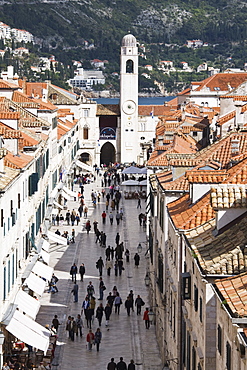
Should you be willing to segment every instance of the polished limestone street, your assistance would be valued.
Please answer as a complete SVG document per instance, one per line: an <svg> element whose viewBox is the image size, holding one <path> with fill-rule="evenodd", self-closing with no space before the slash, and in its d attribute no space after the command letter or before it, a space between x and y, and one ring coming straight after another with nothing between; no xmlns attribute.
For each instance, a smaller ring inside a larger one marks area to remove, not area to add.
<svg viewBox="0 0 247 370"><path fill-rule="evenodd" d="M123 194L120 204L124 211L124 216L118 227L115 218L116 211L114 211L114 221L112 227L107 213L106 225L103 225L101 215L105 208L105 200L102 196L94 209L91 199L92 190L101 192L100 177L93 183L84 186L85 204L89 207L88 218L92 223L97 219L99 231L103 230L107 236L106 244L115 247L115 233L120 232L120 242L124 241L124 247L130 249L130 262L127 264L124 256L124 270L121 276L116 277L112 269L110 277L104 267L102 276L106 288L104 295L103 306L106 306L106 297L115 284L123 301L120 311L120 315L115 314L114 308L110 319L109 328L105 327L105 317L103 317L101 329L102 333L102 339L98 353L94 345L92 351L88 351L86 343L86 337L88 330L85 319L82 339L76 336L73 343L68 337L68 333L65 329L67 317L70 315L76 318L81 312L81 306L86 294L87 284L92 281L95 288L96 309L99 303L99 273L96 267L96 262L101 255L105 261L105 249L95 242L96 238L93 229L87 234L84 227L87 219L82 217L79 226L52 226L50 230L54 232L58 229L62 231L66 230L70 233L73 227L76 231L75 244L63 246L51 242L50 251L50 264L54 269L54 273L59 279L57 285L58 293L52 294L45 292L41 300L41 307L36 320L43 325L50 325L56 313L61 324L58 330L58 339L54 357L52 363L52 369L65 370L72 369L105 369L112 356L117 363L122 355L127 366L132 358L135 362L137 370L159 370L163 369L161 362L155 334L155 326L151 325L149 330L145 328L145 324L143 320L143 314L145 307L149 307L148 292L144 282L146 271L146 260L145 253L147 249L145 229L139 225L138 214L145 211L145 200L140 201L142 208L137 208L137 199L124 199ZM85 264L86 272L83 283L80 279L80 274L76 275L79 286L79 300L75 304L72 292L73 285L69 272L73 263L77 264L78 270L81 263ZM134 293L134 300L139 293L145 303L141 315L136 316L136 309L128 317L124 304L131 288ZM141 242L142 248L139 267L135 267L134 258L139 242ZM67 201L68 210L77 210L79 205L78 201ZM92 329L94 334L98 326L98 320L94 319ZM78 191L79 187L75 184L74 191ZM62 210L64 217L66 212Z"/></svg>

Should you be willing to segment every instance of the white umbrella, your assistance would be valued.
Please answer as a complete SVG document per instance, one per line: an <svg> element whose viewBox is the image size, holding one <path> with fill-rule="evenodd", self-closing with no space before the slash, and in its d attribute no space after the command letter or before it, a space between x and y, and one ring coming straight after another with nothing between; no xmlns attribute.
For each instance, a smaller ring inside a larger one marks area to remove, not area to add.
<svg viewBox="0 0 247 370"><path fill-rule="evenodd" d="M143 174L147 174L147 169L148 168L144 167L142 168L140 173Z"/></svg>
<svg viewBox="0 0 247 370"><path fill-rule="evenodd" d="M133 166L131 166L126 168L121 172L124 174L137 174L141 173L141 169L138 169L140 168Z"/></svg>
<svg viewBox="0 0 247 370"><path fill-rule="evenodd" d="M139 183L140 186L147 186L147 180L146 179L141 181Z"/></svg>
<svg viewBox="0 0 247 370"><path fill-rule="evenodd" d="M131 186L138 185L139 185L139 182L136 180L130 180L132 179L124 181L123 181L121 185Z"/></svg>

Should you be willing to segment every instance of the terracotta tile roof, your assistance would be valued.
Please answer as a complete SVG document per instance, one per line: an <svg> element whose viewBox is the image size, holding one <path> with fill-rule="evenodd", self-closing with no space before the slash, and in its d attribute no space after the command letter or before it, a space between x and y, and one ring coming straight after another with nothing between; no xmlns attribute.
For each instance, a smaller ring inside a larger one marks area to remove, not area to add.
<svg viewBox="0 0 247 370"><path fill-rule="evenodd" d="M4 190L6 187L7 186L19 175L20 171L15 169L11 168L5 166L4 168L4 172L0 174L0 190Z"/></svg>
<svg viewBox="0 0 247 370"><path fill-rule="evenodd" d="M97 107L97 111L96 115L99 116L104 115L108 116L109 115L120 116L120 108L118 104L98 104Z"/></svg>
<svg viewBox="0 0 247 370"><path fill-rule="evenodd" d="M215 184L223 182L228 176L226 170L217 170L219 171L211 170L190 170L185 173L185 176L187 176L189 182L192 183L213 183Z"/></svg>
<svg viewBox="0 0 247 370"><path fill-rule="evenodd" d="M19 91L16 91L13 93L12 100L15 102L20 104L24 107L29 107L38 108L38 104L34 99L30 98L25 94Z"/></svg>
<svg viewBox="0 0 247 370"><path fill-rule="evenodd" d="M163 183L162 181L161 186L164 191L171 191L188 192L189 190L189 183L187 177L184 175L172 181Z"/></svg>
<svg viewBox="0 0 247 370"><path fill-rule="evenodd" d="M211 190L211 204L214 209L238 208L247 208L246 190L244 185L235 185L221 184L223 185L214 186Z"/></svg>
<svg viewBox="0 0 247 370"><path fill-rule="evenodd" d="M218 118L217 122L219 126L220 126L227 122L236 116L236 112L235 110L231 112L226 114L225 115L220 117L221 118Z"/></svg>
<svg viewBox="0 0 247 370"><path fill-rule="evenodd" d="M169 114L171 114L171 108L170 106L160 105L139 105L138 108L138 115L141 116L150 116L153 111L153 116L161 116Z"/></svg>
<svg viewBox="0 0 247 370"><path fill-rule="evenodd" d="M227 183L232 184L246 184L247 182L247 158L245 158L242 160L234 166L229 169L228 172L228 178L226 181ZM246 155L247 157L247 153L245 153Z"/></svg>
<svg viewBox="0 0 247 370"><path fill-rule="evenodd" d="M32 97L38 97L36 96L42 97L43 93L43 89L47 89L47 83L42 82L27 82L23 85L25 86L25 90L24 92L27 96Z"/></svg>
<svg viewBox="0 0 247 370"><path fill-rule="evenodd" d="M0 111L0 121L1 119L4 120L16 120L20 119L20 113L16 112L8 112Z"/></svg>
<svg viewBox="0 0 247 370"><path fill-rule="evenodd" d="M229 275L242 273L247 271L247 252L246 243L247 237L246 218L242 218L241 221L237 222L232 226L230 227L224 232L215 236L212 232L215 227L215 222L210 222L189 232L185 232L187 238L192 248L196 255L204 274L211 274L222 275L227 274Z"/></svg>
<svg viewBox="0 0 247 370"><path fill-rule="evenodd" d="M45 102L40 99L33 98L35 99L33 100L39 104L39 108L37 109L41 110L45 110L56 111L58 108L53 104L49 102Z"/></svg>
<svg viewBox="0 0 247 370"><path fill-rule="evenodd" d="M218 73L202 81L198 82L193 82L190 84L199 85L196 89L191 91L199 91L203 89L207 88L211 91L216 91L215 89L221 89L217 91L227 91L229 90L229 85L232 89L236 88L245 81L247 80L247 73L241 72L243 73Z"/></svg>
<svg viewBox="0 0 247 370"><path fill-rule="evenodd" d="M13 153L8 152L4 159L4 165L11 168L15 169L19 169L24 168L27 164L33 160L33 159L31 156L21 153L17 156L12 154Z"/></svg>
<svg viewBox="0 0 247 370"><path fill-rule="evenodd" d="M236 101L247 101L247 95L224 95L220 97L222 98L221 99L231 98Z"/></svg>
<svg viewBox="0 0 247 370"><path fill-rule="evenodd" d="M15 84L9 82L5 80L0 79L0 89L10 89L14 90L15 89L19 89L19 86Z"/></svg>
<svg viewBox="0 0 247 370"><path fill-rule="evenodd" d="M158 180L159 184L161 184L172 181L173 180L173 176L172 171L163 171L157 174L157 182Z"/></svg>
<svg viewBox="0 0 247 370"><path fill-rule="evenodd" d="M225 300L234 316L235 317L247 317L247 273L243 273L237 276L234 276L223 279L219 279L215 280L215 284L218 290L221 294L224 300Z"/></svg>
<svg viewBox="0 0 247 370"><path fill-rule="evenodd" d="M177 200L168 204L167 208L170 216L171 217L176 228L181 229L187 230L192 229L207 222L215 217L215 212L212 208L210 202L210 193L207 193L204 197L200 198L195 204L191 204L191 200L189 194L183 196Z"/></svg>
<svg viewBox="0 0 247 370"><path fill-rule="evenodd" d="M19 139L21 136L21 132L18 130L12 130L11 128L11 130L3 126L0 126L0 135L5 139Z"/></svg>
<svg viewBox="0 0 247 370"><path fill-rule="evenodd" d="M242 113L243 113L247 111L247 105L246 103L243 107L242 105L241 112Z"/></svg>
<svg viewBox="0 0 247 370"><path fill-rule="evenodd" d="M181 92L177 94L180 96L181 95L189 95L191 89L189 88L186 89Z"/></svg>

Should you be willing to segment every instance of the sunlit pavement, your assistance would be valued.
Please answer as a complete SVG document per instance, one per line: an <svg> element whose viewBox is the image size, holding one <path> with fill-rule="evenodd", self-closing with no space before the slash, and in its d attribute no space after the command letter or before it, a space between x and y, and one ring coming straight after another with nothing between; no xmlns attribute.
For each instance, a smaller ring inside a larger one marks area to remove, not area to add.
<svg viewBox="0 0 247 370"><path fill-rule="evenodd" d="M58 332L58 343L52 363L52 369L64 370L75 369L105 369L112 356L117 363L121 355L127 364L134 358L136 369L145 370L162 370L162 366L155 336L155 327L151 325L150 330L146 330L142 316L137 316L135 311L128 318L124 303L130 289L134 290L134 297L140 294L148 307L148 292L143 281L146 273L145 244L142 244L143 250L140 254L140 264L138 268L135 267L133 258L137 250L138 243L146 241L145 230L139 225L138 214L145 211L145 203L142 199L142 209L137 209L137 200L126 200L122 198L120 206L124 208L124 218L117 227L116 219L111 227L108 216L104 226L100 215L105 209L105 199L101 198L95 209L91 201L91 190L101 191L101 182L99 177L95 182L84 187L85 202L89 209L88 216L92 224L94 220L98 221L99 231L103 230L107 235L106 244L115 247L115 236L118 231L121 237L120 242L124 240L124 246L130 250L130 261L127 265L124 259L124 270L122 276L115 277L113 270L109 278L104 268L102 277L106 287L103 303L104 307L106 303L106 297L115 284L123 301L119 315L112 313L109 325L109 331L105 326L105 317L103 317L101 330L103 335L99 353L94 346L91 352L86 349L86 335L88 331L84 320L83 338L75 337L75 341L71 342L65 329L66 319L69 315L76 317L81 311L81 304L85 297L87 284L92 280L96 294L96 309L99 303L98 298L99 275L96 266L96 262L100 256L105 260L105 249L96 244L93 226L89 235L83 229L86 219L82 218L80 224L73 227L76 231L76 243L68 246L63 246L52 243L50 249L51 260L50 264L54 269L55 274L59 279L57 285L59 292L54 294L44 293L42 298L40 311L36 320L43 325L51 324L53 318L56 313L61 323ZM83 261L86 268L86 274L82 283L78 273L79 295L79 303L74 303L71 291L73 284L69 275L70 267L75 262L78 268ZM67 204L70 211L73 209L77 210L79 203L70 200ZM60 231L67 230L71 233L72 226L59 226ZM95 318L92 328L95 333L98 326L98 320ZM54 231L59 227L53 225L50 230ZM73 190L78 191L78 185ZM67 211L62 211L64 215Z"/></svg>

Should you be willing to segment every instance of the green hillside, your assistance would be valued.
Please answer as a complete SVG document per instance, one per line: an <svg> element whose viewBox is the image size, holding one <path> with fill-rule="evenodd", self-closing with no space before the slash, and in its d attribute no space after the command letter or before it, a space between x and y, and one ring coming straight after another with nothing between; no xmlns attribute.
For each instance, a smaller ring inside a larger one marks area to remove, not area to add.
<svg viewBox="0 0 247 370"><path fill-rule="evenodd" d="M148 47L147 59L140 63L156 63L161 58L171 58L178 64L185 55L192 64L211 61L216 67L220 60L216 54L215 44L222 45L220 55L223 60L228 56L235 57L235 53L238 59L235 65L242 66L247 59L245 40L247 40L247 29L246 25L247 13L247 3L243 0L179 0L175 1L165 0L107 0L66 0L62 1L50 0L3 0L0 10L0 20L12 27L28 30L34 35L37 53L48 54L54 54L58 60L66 65L71 65L71 60L82 60L86 64L82 66L88 67L88 60L95 58L106 59L110 62L110 68L108 72L119 71L119 57L120 43L123 36L129 31L135 35L140 43L145 43ZM195 51L178 49L189 39L198 39L208 42L211 46L207 51ZM90 49L84 48L84 40L94 44L94 48ZM163 44L175 44L175 49L169 48ZM152 47L161 44L165 46Z"/></svg>

